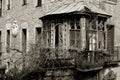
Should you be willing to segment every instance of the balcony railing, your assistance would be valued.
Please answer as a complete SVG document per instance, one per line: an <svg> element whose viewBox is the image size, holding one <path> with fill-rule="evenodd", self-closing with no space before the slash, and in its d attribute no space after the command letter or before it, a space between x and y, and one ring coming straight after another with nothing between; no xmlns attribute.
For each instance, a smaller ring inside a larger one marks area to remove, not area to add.
<svg viewBox="0 0 120 80"><path fill-rule="evenodd" d="M105 65L109 65L104 63L109 63L113 64L113 62L118 62L119 58L118 56L119 52L118 51L118 46L117 49L115 49L113 54L112 55L107 52L101 51L82 51L71 49L67 50L61 49L51 49L49 48L48 52L46 54L46 60L43 67L48 69L48 68L52 69L61 68L70 68L74 67L79 70L82 71L86 72L89 71L97 70L102 69Z"/></svg>
<svg viewBox="0 0 120 80"><path fill-rule="evenodd" d="M79 53L76 58L76 61L77 69L81 71L89 71L93 70L102 69L104 65L104 61L105 57L106 57L104 52L100 51L85 51L80 53Z"/></svg>
<svg viewBox="0 0 120 80"><path fill-rule="evenodd" d="M32 53L34 54L29 53L28 55L31 54L30 56L31 56L29 60L30 62L30 66L31 68L32 66L31 64L33 64L33 63L37 66L43 70L54 69L69 68L73 68L83 72L85 72L99 70L103 68L104 68L105 65L109 65L115 63L113 62L117 63L119 60L118 54L119 54L120 47L115 47L115 48L112 54L108 52L100 51L93 51L85 50L83 51L75 49L70 49L56 48L52 48L40 47L39 49L35 49ZM33 62L31 63L31 59ZM38 64L40 65L37 65Z"/></svg>
<svg viewBox="0 0 120 80"><path fill-rule="evenodd" d="M114 64L118 64L119 61L120 63L120 46L115 46L114 49L109 51L108 49L108 52L109 56L107 57L105 61L107 64L108 65Z"/></svg>
<svg viewBox="0 0 120 80"><path fill-rule="evenodd" d="M61 68L70 68L74 66L75 66L74 57L75 59L75 54L74 53L64 49L49 49L51 48L48 49L47 47L48 51L45 56L47 56L44 58L46 58L45 62L43 66L43 67L48 69L48 68L52 69Z"/></svg>

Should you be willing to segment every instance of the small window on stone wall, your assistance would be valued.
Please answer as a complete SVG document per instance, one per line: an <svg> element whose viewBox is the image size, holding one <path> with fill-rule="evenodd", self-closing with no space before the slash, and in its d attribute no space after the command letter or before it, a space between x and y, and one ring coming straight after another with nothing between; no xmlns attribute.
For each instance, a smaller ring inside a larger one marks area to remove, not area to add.
<svg viewBox="0 0 120 80"><path fill-rule="evenodd" d="M39 43L41 43L42 37L41 32L41 28L36 28L36 44Z"/></svg>
<svg viewBox="0 0 120 80"><path fill-rule="evenodd" d="M26 5L27 5L27 0L23 0L23 6Z"/></svg>
<svg viewBox="0 0 120 80"><path fill-rule="evenodd" d="M22 51L25 52L26 52L27 46L27 30L26 29L22 29Z"/></svg>
<svg viewBox="0 0 120 80"><path fill-rule="evenodd" d="M35 7L41 7L42 5L42 0L37 0L37 6Z"/></svg>
<svg viewBox="0 0 120 80"><path fill-rule="evenodd" d="M8 10L10 10L10 0L8 0L7 9Z"/></svg>
<svg viewBox="0 0 120 80"><path fill-rule="evenodd" d="M7 52L10 52L10 30L7 30Z"/></svg>

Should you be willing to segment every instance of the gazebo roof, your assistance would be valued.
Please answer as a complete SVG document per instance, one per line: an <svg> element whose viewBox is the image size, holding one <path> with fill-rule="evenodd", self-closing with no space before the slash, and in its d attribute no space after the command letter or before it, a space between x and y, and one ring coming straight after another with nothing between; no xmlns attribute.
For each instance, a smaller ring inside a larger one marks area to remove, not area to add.
<svg viewBox="0 0 120 80"><path fill-rule="evenodd" d="M78 2L72 3L71 4L67 4L60 6L56 8L55 8L42 17L43 18L47 16L51 16L64 14L68 14L78 12L86 12L86 11L91 13L100 14L106 16L110 16L108 17L112 16L108 14L108 13L96 6L92 3L86 3L82 1ZM88 10L85 10L86 9Z"/></svg>

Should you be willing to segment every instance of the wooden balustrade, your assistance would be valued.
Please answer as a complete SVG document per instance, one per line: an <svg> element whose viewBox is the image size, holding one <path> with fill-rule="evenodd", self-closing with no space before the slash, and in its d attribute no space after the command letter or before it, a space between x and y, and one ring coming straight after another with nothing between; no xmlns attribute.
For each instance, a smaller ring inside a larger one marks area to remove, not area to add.
<svg viewBox="0 0 120 80"><path fill-rule="evenodd" d="M68 49L70 50L65 49L53 48L55 49L51 48L46 48L46 51L45 56L46 56L44 60L45 60L43 64L42 65L43 68L51 69L62 68L71 68L71 67L73 68L74 67L81 71L90 71L102 69L105 66L109 64L107 63L112 63L113 61L117 61L119 60L118 56L119 52L115 49L112 55L107 52L101 51L90 51L88 50L82 51L75 49Z"/></svg>

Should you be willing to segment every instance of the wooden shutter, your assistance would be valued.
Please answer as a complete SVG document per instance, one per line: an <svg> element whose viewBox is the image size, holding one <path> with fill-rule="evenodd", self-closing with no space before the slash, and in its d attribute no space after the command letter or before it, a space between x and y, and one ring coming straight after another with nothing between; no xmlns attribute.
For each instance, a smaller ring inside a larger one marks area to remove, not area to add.
<svg viewBox="0 0 120 80"><path fill-rule="evenodd" d="M108 25L107 28L108 28L107 33L107 48L108 52L112 53L114 49L114 26L112 25Z"/></svg>

